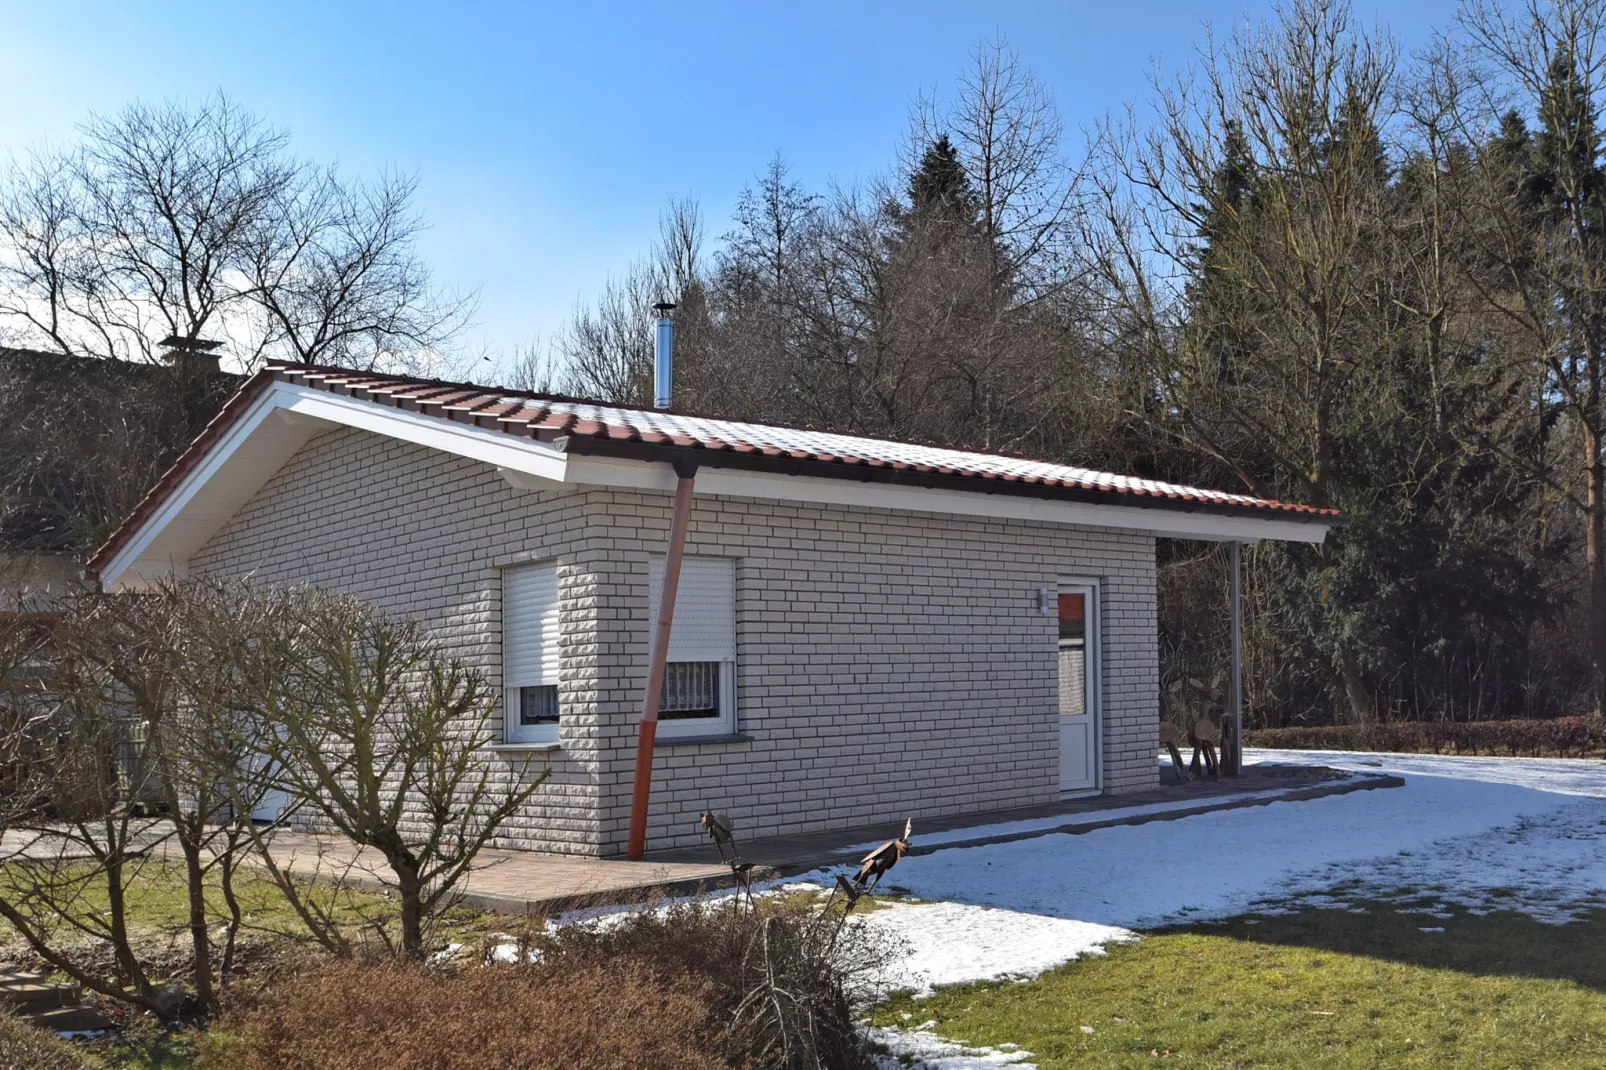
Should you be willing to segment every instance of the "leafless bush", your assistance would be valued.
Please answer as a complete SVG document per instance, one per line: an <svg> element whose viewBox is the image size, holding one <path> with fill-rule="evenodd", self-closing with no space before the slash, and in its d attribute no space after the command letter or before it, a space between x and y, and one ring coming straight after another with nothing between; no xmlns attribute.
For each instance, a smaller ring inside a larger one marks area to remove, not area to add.
<svg viewBox="0 0 1606 1070"><path fill-rule="evenodd" d="M312 817L358 845L372 847L383 857L400 904L398 949L411 957L423 953L425 926L450 904L481 849L543 784L546 772L501 779L480 757L494 735L488 726L499 702L484 676L461 661L445 655L419 623L388 617L357 598L309 589L283 591L285 626L265 641L273 656L255 659L261 674L244 685L250 713L269 729L256 737L262 754L292 796L303 801ZM302 912L309 925L328 933L329 926ZM282 887L292 886L276 871Z"/></svg>
<svg viewBox="0 0 1606 1070"><path fill-rule="evenodd" d="M667 974L683 974L703 983L729 1065L795 1070L803 1068L857 1068L869 1065L857 1030L854 1009L871 999L891 952L834 911L822 914L811 902L761 897L745 907L736 899L705 898L666 905L593 924L577 923L563 926L536 943L544 962L556 968L600 967L618 961L645 963Z"/></svg>
<svg viewBox="0 0 1606 1070"><path fill-rule="evenodd" d="M607 963L501 966L447 975L413 964L326 960L272 984L254 1003L229 1014L205 1042L208 1065L224 1070L363 1070L375 1066L437 1070L495 1070L514 1066L542 1070L718 1070L731 1064L719 1055L719 1024L708 1003L708 983L699 977L660 972L645 962L623 960Z"/></svg>
<svg viewBox="0 0 1606 1070"><path fill-rule="evenodd" d="M1267 729L1245 733L1250 746L1310 750L1348 750L1417 753L1589 758L1606 756L1606 727L1594 719L1571 717L1548 720L1523 719L1475 722L1401 722L1367 725L1313 726Z"/></svg>
<svg viewBox="0 0 1606 1070"><path fill-rule="evenodd" d="M152 977L135 949L127 909L130 888L147 862L149 850L168 834L149 811L153 753L139 745L148 726L172 705L171 654L158 634L166 621L147 605L83 596L66 605L51 624L50 679L38 698L49 717L42 730L32 732L26 757L14 769L6 853L0 865L0 914L41 959L88 989L171 1018L178 1013L185 993ZM109 950L113 969L102 970L67 951L73 939L86 939Z"/></svg>
<svg viewBox="0 0 1606 1070"><path fill-rule="evenodd" d="M244 917L235 882L248 857L264 866L314 940L337 954L352 951L338 878L354 864L354 852L331 851L332 866L290 868L272 850L274 827L252 820L267 792L285 788L294 808L306 804L355 843L376 847L393 873L400 903L400 948L417 955L426 922L447 905L482 845L541 783L539 776L502 788L477 758L495 702L482 677L437 650L420 626L388 619L357 600L309 590L252 588L219 580L161 584L136 594L83 595L64 605L48 629L49 677L26 684L8 673L4 711L32 726L3 736L18 741L4 788L9 839L0 867L0 914L42 960L92 990L173 1019L191 1007L210 1012L229 981ZM137 944L140 926L129 910L131 886L159 854L175 855L186 879L191 957L189 986L159 980ZM8 630L0 656L18 662L34 648ZM76 955L71 949L85 941L108 954ZM216 885L222 911L209 899Z"/></svg>
<svg viewBox="0 0 1606 1070"><path fill-rule="evenodd" d="M91 1070L92 1064L68 1043L58 1038L49 1031L7 1014L0 1013L0 1070Z"/></svg>

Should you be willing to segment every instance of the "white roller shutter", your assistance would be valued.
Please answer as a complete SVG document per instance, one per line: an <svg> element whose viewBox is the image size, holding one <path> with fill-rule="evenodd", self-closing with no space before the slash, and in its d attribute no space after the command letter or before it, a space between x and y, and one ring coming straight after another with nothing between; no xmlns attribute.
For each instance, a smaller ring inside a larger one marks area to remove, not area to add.
<svg viewBox="0 0 1606 1070"><path fill-rule="evenodd" d="M559 683L559 629L557 568L553 565L511 568L503 570L504 687L510 689L528 686L555 685Z"/></svg>
<svg viewBox="0 0 1606 1070"><path fill-rule="evenodd" d="M667 660L671 662L734 662L736 657L735 586L735 563L733 559L687 556L682 562ZM649 563L650 597L649 629L656 627L665 563L665 557L653 556Z"/></svg>

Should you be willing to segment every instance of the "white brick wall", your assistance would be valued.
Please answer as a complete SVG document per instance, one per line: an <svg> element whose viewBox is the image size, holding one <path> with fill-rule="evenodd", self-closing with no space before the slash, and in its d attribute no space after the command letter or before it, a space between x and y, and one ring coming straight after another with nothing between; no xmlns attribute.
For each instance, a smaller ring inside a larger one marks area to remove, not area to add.
<svg viewBox="0 0 1606 1070"><path fill-rule="evenodd" d="M691 522L687 551L738 559L738 722L752 741L659 748L648 846L697 843L696 816L706 806L730 812L747 837L1048 802L1057 796L1057 617L1038 612L1037 589L1067 575L1101 579L1105 657L1103 774L1105 789L1122 793L1156 785L1157 679L1154 546L1147 536L1044 524L750 500L698 498ZM195 570L341 587L428 622L460 654L494 676L499 672L499 564L548 558L559 560L564 633L562 750L553 755L553 779L505 836L505 845L612 855L623 851L648 634L647 559L666 545L669 495L597 489L562 493L515 491L485 465L356 431L339 429L312 440L191 562ZM487 754L488 760L516 771L508 758Z"/></svg>

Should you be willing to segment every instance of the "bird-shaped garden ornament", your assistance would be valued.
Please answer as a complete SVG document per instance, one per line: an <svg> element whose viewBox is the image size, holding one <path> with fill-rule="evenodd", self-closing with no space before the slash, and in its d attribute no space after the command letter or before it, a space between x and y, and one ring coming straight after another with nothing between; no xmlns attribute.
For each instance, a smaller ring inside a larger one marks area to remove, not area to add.
<svg viewBox="0 0 1606 1070"><path fill-rule="evenodd" d="M733 823L728 815L705 810L700 819L700 824L716 844L722 860L726 860L726 848L730 846L732 858L736 856L734 842Z"/></svg>
<svg viewBox="0 0 1606 1070"><path fill-rule="evenodd" d="M912 832L912 820L907 820L902 837L887 842L878 847L864 858L854 878L854 883L862 890L867 891L878 885L881 878L909 851Z"/></svg>

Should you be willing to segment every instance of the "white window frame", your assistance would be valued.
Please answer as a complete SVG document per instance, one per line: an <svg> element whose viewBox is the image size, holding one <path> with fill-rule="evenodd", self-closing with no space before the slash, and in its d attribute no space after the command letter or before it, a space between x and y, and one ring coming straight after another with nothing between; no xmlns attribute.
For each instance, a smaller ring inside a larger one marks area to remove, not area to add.
<svg viewBox="0 0 1606 1070"><path fill-rule="evenodd" d="M676 662L716 662L720 664L718 717L690 719L659 719L656 737L663 740L735 735L738 723L737 672L738 651L736 617L737 562L734 558L688 555L683 558L666 664ZM719 636L710 636L712 621L706 606L691 610L697 586L703 579L714 579L705 570L717 569L725 575L719 581L728 586L729 604L725 619L718 622ZM664 556L654 554L649 560L649 608L647 630L649 649L656 626ZM701 615L695 636L680 629L684 611L688 625L693 611Z"/></svg>
<svg viewBox="0 0 1606 1070"><path fill-rule="evenodd" d="M559 740L564 699L559 663L559 653L555 648L559 640L558 611L560 596L557 563L550 561L506 567L501 570L502 603L503 743L509 745L534 744L556 744ZM529 577L536 573L542 574L536 582L549 581L552 601L548 611L550 615L537 640L544 646L548 640L555 646L551 651L540 649L534 660L535 664L526 666L522 675L514 678L510 663L511 634L509 604L509 578ZM559 723L524 725L519 723L521 705L520 688L554 686L558 691Z"/></svg>

